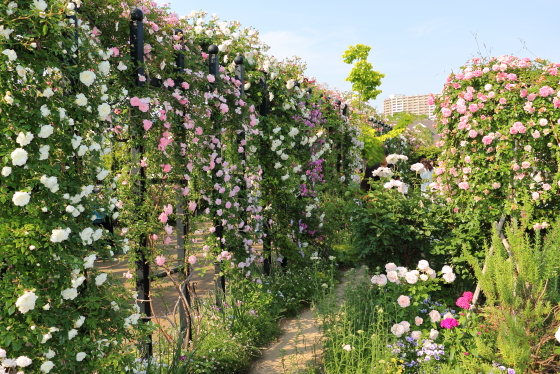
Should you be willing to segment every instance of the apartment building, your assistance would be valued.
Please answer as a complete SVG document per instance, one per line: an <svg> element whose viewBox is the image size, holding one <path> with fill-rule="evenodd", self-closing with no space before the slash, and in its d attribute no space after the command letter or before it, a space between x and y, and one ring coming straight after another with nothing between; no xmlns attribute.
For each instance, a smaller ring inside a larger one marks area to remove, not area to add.
<svg viewBox="0 0 560 374"><path fill-rule="evenodd" d="M434 111L435 109L435 105L428 105L428 99L429 95L424 95L408 96L401 94L391 94L388 99L385 99L383 103L384 115L389 116L398 112L407 112L415 114L426 114L430 120L435 119Z"/></svg>

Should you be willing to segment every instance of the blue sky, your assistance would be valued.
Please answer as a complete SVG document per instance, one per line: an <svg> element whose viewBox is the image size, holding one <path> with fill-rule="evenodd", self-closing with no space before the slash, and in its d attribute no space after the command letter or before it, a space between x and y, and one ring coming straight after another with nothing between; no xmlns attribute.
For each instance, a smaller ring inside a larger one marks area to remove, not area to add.
<svg viewBox="0 0 560 374"><path fill-rule="evenodd" d="M415 95L440 92L447 76L452 70L456 70L473 56L495 56L511 54L521 57L542 58L560 63L560 28L557 23L560 12L560 0L488 0L484 1L476 0L457 2L438 0L395 0L377 1L345 0L331 1L301 0L265 1L243 0L176 0L170 2L170 8L181 16L195 9L217 14L223 20L239 20L243 26L251 26L259 30L261 38L271 47L269 53L280 59L297 55L307 62L307 75L316 76L318 80L343 90L350 90L350 84L344 80L352 67L343 63L341 56L349 45L364 44L372 47L369 58L374 68L385 75L380 88L383 92L372 103L382 111L382 101L392 93Z"/></svg>

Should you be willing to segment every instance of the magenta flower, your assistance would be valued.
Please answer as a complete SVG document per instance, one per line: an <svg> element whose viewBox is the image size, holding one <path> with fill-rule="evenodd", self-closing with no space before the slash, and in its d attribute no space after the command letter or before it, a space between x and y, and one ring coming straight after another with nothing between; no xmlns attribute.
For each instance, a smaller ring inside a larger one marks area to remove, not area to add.
<svg viewBox="0 0 560 374"><path fill-rule="evenodd" d="M472 292L468 291L467 291L463 293L462 297L466 299L469 303L473 300L473 296L474 296Z"/></svg>
<svg viewBox="0 0 560 374"><path fill-rule="evenodd" d="M458 326L458 322L456 319L452 318L445 318L445 319L441 321L440 326L443 328L451 329Z"/></svg>
<svg viewBox="0 0 560 374"><path fill-rule="evenodd" d="M462 309L466 309L466 310L470 309L471 306L469 302L465 297L459 297L456 301L456 305L462 308Z"/></svg>

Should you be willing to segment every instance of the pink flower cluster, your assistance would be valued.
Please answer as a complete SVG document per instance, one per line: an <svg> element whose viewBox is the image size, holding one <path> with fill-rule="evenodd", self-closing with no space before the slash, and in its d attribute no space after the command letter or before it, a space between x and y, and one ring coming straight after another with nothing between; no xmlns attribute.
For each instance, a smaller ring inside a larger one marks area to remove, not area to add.
<svg viewBox="0 0 560 374"><path fill-rule="evenodd" d="M473 297L473 293L468 291L463 293L463 295L456 300L456 305L462 308L467 310L471 308L471 306L470 302L472 301Z"/></svg>
<svg viewBox="0 0 560 374"><path fill-rule="evenodd" d="M526 127L520 122L515 122L510 129L510 134L514 135L519 133L522 134L526 132Z"/></svg>

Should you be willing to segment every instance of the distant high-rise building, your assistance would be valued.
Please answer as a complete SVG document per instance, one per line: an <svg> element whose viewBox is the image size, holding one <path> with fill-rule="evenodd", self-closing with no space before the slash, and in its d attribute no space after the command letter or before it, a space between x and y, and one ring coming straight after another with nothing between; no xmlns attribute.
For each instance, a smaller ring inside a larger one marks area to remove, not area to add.
<svg viewBox="0 0 560 374"><path fill-rule="evenodd" d="M391 94L388 99L385 99L383 103L384 115L389 116L399 112L407 112L415 114L426 114L430 120L435 119L434 111L435 109L435 105L428 105L428 99L429 95L406 96L402 94Z"/></svg>

